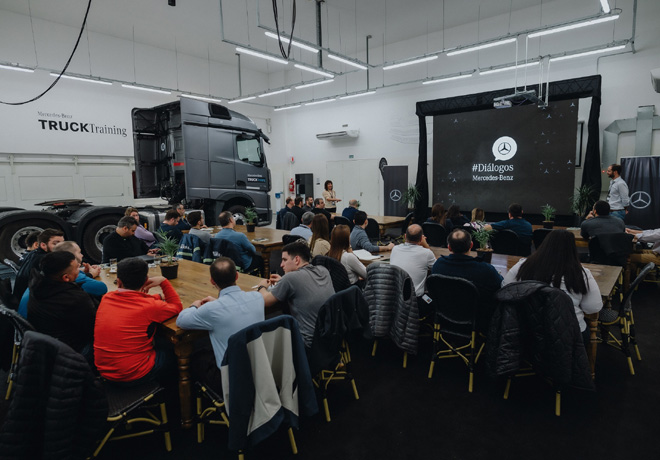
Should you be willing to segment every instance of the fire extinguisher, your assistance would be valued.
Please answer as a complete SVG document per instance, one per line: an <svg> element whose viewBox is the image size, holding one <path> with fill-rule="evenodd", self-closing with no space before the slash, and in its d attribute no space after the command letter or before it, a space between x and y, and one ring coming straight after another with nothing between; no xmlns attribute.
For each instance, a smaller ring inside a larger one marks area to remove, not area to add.
<svg viewBox="0 0 660 460"><path fill-rule="evenodd" d="M289 187L289 191L290 193L294 193L295 189L295 182L293 178L290 180Z"/></svg>

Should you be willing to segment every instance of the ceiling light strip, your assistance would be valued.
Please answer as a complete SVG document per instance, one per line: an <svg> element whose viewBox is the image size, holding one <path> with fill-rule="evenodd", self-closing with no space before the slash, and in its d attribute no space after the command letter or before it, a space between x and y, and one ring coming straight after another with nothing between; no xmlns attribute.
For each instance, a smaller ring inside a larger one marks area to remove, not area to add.
<svg viewBox="0 0 660 460"><path fill-rule="evenodd" d="M139 90L157 93L162 94L171 94L171 92L169 91L158 89L140 86L138 86L127 84L122 84L122 87L126 88Z"/></svg>
<svg viewBox="0 0 660 460"><path fill-rule="evenodd" d="M536 66L540 65L538 61L528 63L516 65L507 66L499 68L491 69L483 71L479 71L480 75L485 75L502 72L512 70L528 67Z"/></svg>
<svg viewBox="0 0 660 460"><path fill-rule="evenodd" d="M451 51L445 54L448 56L452 56L466 53L476 51L506 44L513 43L516 41L516 37L495 41L467 47Z"/></svg>
<svg viewBox="0 0 660 460"><path fill-rule="evenodd" d="M465 74L447 77L442 77L429 80L421 82L423 83L421 84L432 84L450 81L468 78L473 76L472 72L469 74Z"/></svg>
<svg viewBox="0 0 660 460"><path fill-rule="evenodd" d="M56 77L60 76L60 78L68 79L73 80L85 82L101 84L106 85L112 85L112 83L110 82L98 79L80 77L62 74L61 77L59 73L51 72L50 75L54 77Z"/></svg>
<svg viewBox="0 0 660 460"><path fill-rule="evenodd" d="M281 111L298 108L302 106L301 104L298 104L296 105L287 106L283 107L275 108L274 111Z"/></svg>
<svg viewBox="0 0 660 460"><path fill-rule="evenodd" d="M335 75L328 72L323 71L316 68L314 68L306 66L299 64L295 64L294 66L299 69L307 71L330 78L334 78Z"/></svg>
<svg viewBox="0 0 660 460"><path fill-rule="evenodd" d="M428 56L423 58L402 62L395 64L383 67L383 70L389 70L406 66L412 65L429 61L437 59L438 58L437 54L432 56Z"/></svg>
<svg viewBox="0 0 660 460"><path fill-rule="evenodd" d="M562 26L550 28L542 30L528 34L528 38L534 38L547 35L565 31L611 21L618 19L620 15L612 15L590 20L578 22L573 23Z"/></svg>
<svg viewBox="0 0 660 460"><path fill-rule="evenodd" d="M230 101L228 101L228 104L232 104L235 103L248 101L256 99L256 96L250 96L242 98L241 98Z"/></svg>
<svg viewBox="0 0 660 460"><path fill-rule="evenodd" d="M560 61L592 55L610 52L611 51L615 51L623 49L627 46L625 45L618 45L620 46L615 46L604 48L573 54L555 57L550 58L550 62L555 62Z"/></svg>
<svg viewBox="0 0 660 460"><path fill-rule="evenodd" d="M332 54L327 54L328 59L329 58L357 68L363 70L367 70L367 66L358 63Z"/></svg>
<svg viewBox="0 0 660 460"><path fill-rule="evenodd" d="M32 69L10 65L0 65L1 70L2 69L18 71L23 72L32 73L35 71Z"/></svg>
<svg viewBox="0 0 660 460"><path fill-rule="evenodd" d="M257 57L275 62L286 65L288 61L262 52L254 51L253 50L241 47L236 47L236 51L242 54L246 54Z"/></svg>
<svg viewBox="0 0 660 460"><path fill-rule="evenodd" d="M283 89L274 91L267 93L262 94L257 97L261 97L260 98L274 95L284 93L291 91L290 87L285 89Z"/></svg>
<svg viewBox="0 0 660 460"><path fill-rule="evenodd" d="M189 94L183 94L183 93L179 96L208 102L221 103L222 103L222 100L213 98L200 96Z"/></svg>
<svg viewBox="0 0 660 460"><path fill-rule="evenodd" d="M304 104L307 106L316 105L334 101L337 99L335 98L330 98L328 99L320 100L307 103Z"/></svg>
<svg viewBox="0 0 660 460"><path fill-rule="evenodd" d="M358 97L375 94L377 92L375 91L369 91L365 92L357 93L353 94L349 94L338 98L342 100Z"/></svg>
<svg viewBox="0 0 660 460"><path fill-rule="evenodd" d="M611 9L609 5L608 0L600 0L601 5L602 7L602 11L607 14L608 13L610 13Z"/></svg>
<svg viewBox="0 0 660 460"><path fill-rule="evenodd" d="M322 80L310 83L300 85L295 87L295 89L302 89L320 85L323 84L330 83L334 82L334 79L329 79L325 80Z"/></svg>
<svg viewBox="0 0 660 460"><path fill-rule="evenodd" d="M291 44L291 45L314 53L318 53L320 49L317 49L299 42L295 40L292 41L290 39L280 34L279 38L281 41L288 44L291 41ZM278 35L276 33L268 32L268 31L264 34L270 38L278 39Z"/></svg>

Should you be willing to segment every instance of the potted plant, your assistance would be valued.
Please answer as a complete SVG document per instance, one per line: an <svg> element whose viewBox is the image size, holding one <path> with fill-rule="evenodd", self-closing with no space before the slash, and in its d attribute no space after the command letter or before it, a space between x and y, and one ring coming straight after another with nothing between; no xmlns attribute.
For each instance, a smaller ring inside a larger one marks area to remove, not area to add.
<svg viewBox="0 0 660 460"><path fill-rule="evenodd" d="M571 211L576 215L576 226L580 225L582 220L592 207L595 201L593 196L595 193L595 187L592 185L583 185L576 189L574 195L570 197Z"/></svg>
<svg viewBox="0 0 660 460"><path fill-rule="evenodd" d="M410 184L406 190L403 194L401 199L409 205L408 210L414 209L415 202L422 196L415 184Z"/></svg>
<svg viewBox="0 0 660 460"><path fill-rule="evenodd" d="M159 242L157 244L158 247L165 256L164 263L160 263L161 275L167 279L173 279L177 278L178 272L178 264L175 259L176 254L179 249L179 243L172 238L167 236L166 232L160 230L156 232L158 237Z"/></svg>
<svg viewBox="0 0 660 460"><path fill-rule="evenodd" d="M258 220L258 216L254 208L255 207L246 207L244 216L245 216L247 232L254 232L255 230L256 224Z"/></svg>
<svg viewBox="0 0 660 460"><path fill-rule="evenodd" d="M554 218L556 213L556 209L550 205L548 204L541 207L541 212L544 217L543 228L552 229L554 225Z"/></svg>
<svg viewBox="0 0 660 460"><path fill-rule="evenodd" d="M482 228L476 230L472 235L472 239L479 244L479 248L476 248L477 254L478 252L480 258L486 262L490 263L492 259L492 255L493 251L490 247L490 241L492 237L495 230L488 230L482 227Z"/></svg>

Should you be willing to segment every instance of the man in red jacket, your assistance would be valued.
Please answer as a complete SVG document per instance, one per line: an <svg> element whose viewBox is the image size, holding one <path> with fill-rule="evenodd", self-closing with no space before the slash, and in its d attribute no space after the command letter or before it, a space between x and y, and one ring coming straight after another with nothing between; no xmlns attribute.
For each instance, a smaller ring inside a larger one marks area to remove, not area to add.
<svg viewBox="0 0 660 460"><path fill-rule="evenodd" d="M171 349L155 349L153 343L154 327L149 327L154 323L160 323L178 314L182 309L181 299L169 282L162 276L148 278L148 264L139 258L128 258L119 262L117 269L117 290L106 294L101 301L97 312L94 333L94 343L95 363L101 375L110 381L134 384L152 380L161 380L176 371L176 357ZM160 285L164 296L148 294L149 289Z"/></svg>

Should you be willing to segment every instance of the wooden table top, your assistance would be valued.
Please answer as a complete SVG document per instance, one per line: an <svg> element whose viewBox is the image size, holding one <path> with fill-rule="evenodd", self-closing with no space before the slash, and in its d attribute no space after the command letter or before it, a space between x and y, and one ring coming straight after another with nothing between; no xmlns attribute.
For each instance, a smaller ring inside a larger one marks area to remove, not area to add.
<svg viewBox="0 0 660 460"><path fill-rule="evenodd" d="M218 297L218 290L210 283L210 276L209 265L202 264L185 260L179 260L178 278L169 281L179 295L184 308L187 308L195 301L209 296ZM250 291L262 281L261 278L250 275L239 273L237 284L243 291ZM117 274L111 273L107 269L100 272L99 280L105 283L109 292L117 289L115 282ZM180 330L176 325L176 317L164 322L163 325L176 332ZM158 267L149 269L149 276L161 276L160 271ZM150 294L163 293L159 286L150 290Z"/></svg>
<svg viewBox="0 0 660 460"><path fill-rule="evenodd" d="M290 233L290 231L274 229L267 227L256 227L254 232L247 232L245 225L236 225L234 230L245 234L253 245L258 249L272 249L283 246L282 240L282 236ZM214 227L212 234L216 234L220 231L221 227ZM262 241L255 241L255 239L265 239Z"/></svg>

